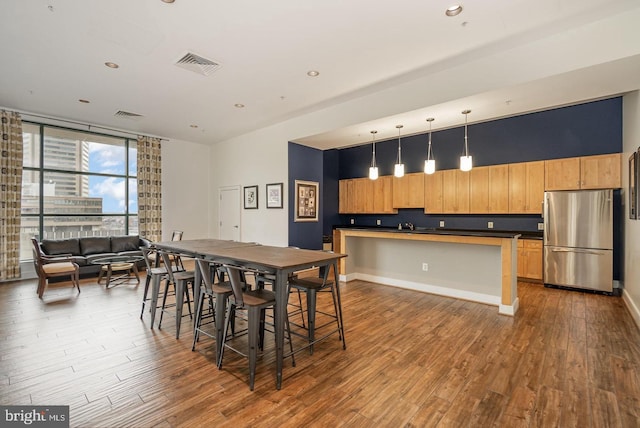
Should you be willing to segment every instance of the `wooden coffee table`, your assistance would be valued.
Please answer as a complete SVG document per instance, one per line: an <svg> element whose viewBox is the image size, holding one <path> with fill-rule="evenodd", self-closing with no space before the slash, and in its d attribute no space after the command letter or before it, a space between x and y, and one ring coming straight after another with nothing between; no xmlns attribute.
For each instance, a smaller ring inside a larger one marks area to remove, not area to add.
<svg viewBox="0 0 640 428"><path fill-rule="evenodd" d="M137 267L137 262L144 260L142 255L128 255L126 256L114 256L94 259L90 263L101 265L101 268L98 279L99 285L106 273L106 288L124 283L134 278L136 279L139 285L140 280ZM113 276L114 271L118 273L116 276Z"/></svg>

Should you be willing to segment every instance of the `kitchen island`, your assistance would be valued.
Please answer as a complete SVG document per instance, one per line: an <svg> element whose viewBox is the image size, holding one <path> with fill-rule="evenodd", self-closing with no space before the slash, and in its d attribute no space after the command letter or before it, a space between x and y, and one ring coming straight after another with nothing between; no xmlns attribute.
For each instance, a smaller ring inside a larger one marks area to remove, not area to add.
<svg viewBox="0 0 640 428"><path fill-rule="evenodd" d="M376 228L337 228L334 232L334 250L350 256L340 262L340 279L346 282L357 279L498 306L500 314L513 315L517 312L519 302L517 295L517 240L520 234L509 232L464 231L440 229L403 230Z"/></svg>

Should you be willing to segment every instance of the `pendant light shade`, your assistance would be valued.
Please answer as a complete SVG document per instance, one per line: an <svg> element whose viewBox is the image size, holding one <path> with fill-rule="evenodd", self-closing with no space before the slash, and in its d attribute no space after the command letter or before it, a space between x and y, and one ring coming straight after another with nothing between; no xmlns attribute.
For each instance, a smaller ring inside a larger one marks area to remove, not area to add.
<svg viewBox="0 0 640 428"><path fill-rule="evenodd" d="M424 172L427 174L433 174L435 171L435 159L433 159L432 145L432 141L431 137L432 133L432 123L434 120L434 118L427 118L426 120L429 124L428 148L427 158L424 165Z"/></svg>
<svg viewBox="0 0 640 428"><path fill-rule="evenodd" d="M464 133L465 131L464 140L464 155L460 157L460 171L470 171L472 168L472 156L469 155L468 150L468 146L467 123L467 116L472 110L465 110L461 113L465 115L465 124Z"/></svg>
<svg viewBox="0 0 640 428"><path fill-rule="evenodd" d="M397 125L396 127L398 130L398 152L397 159L396 163L394 167L394 176L399 178L404 176L404 164L402 163L401 154L401 144L400 131L403 127L403 125Z"/></svg>
<svg viewBox="0 0 640 428"><path fill-rule="evenodd" d="M376 164L376 159L375 140L375 136L377 132L376 130L371 130L373 131L370 131L372 135L372 158L371 165L369 169L369 178L372 180L376 180L378 177L378 168Z"/></svg>

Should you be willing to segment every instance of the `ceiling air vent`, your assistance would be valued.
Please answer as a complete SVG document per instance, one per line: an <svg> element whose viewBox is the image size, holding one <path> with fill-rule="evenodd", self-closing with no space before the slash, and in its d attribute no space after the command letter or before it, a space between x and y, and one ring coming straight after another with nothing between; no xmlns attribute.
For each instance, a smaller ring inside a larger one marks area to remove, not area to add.
<svg viewBox="0 0 640 428"><path fill-rule="evenodd" d="M123 118L133 120L138 120L144 117L143 115L135 113L119 110L113 115L120 118Z"/></svg>
<svg viewBox="0 0 640 428"><path fill-rule="evenodd" d="M188 53L185 55L174 64L177 66L197 73L205 76L209 76L220 68L222 66L220 64L208 59L193 53Z"/></svg>

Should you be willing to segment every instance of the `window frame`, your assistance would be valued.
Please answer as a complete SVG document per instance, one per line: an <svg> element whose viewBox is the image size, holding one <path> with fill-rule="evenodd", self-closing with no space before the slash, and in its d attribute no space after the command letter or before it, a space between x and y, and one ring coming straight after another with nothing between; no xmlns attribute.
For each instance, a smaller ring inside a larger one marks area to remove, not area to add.
<svg viewBox="0 0 640 428"><path fill-rule="evenodd" d="M138 219L138 211L131 213L130 198L130 180L137 180L137 171L131 171L131 161L130 157L132 145L137 148L137 138L132 138L86 130L72 128L44 123L23 120L23 124L38 128L39 141L33 141L32 144L38 144L38 166L23 166L23 172L33 172L38 176L37 180L38 194L37 213L24 213L21 208L21 231L26 222L30 228L35 218L37 222L37 237L45 237L45 219L58 218L86 218L99 217L103 219L111 217L123 219L124 234L129 235L131 230L132 220ZM124 173L120 174L75 170L61 169L49 167L45 167L45 128L52 128L85 135L93 135L123 140L124 160ZM124 213L106 213L103 206L101 213L53 213L45 212L45 176L48 173L62 174L72 176L78 176L112 178L122 179L124 187ZM29 259L21 259L22 262Z"/></svg>

